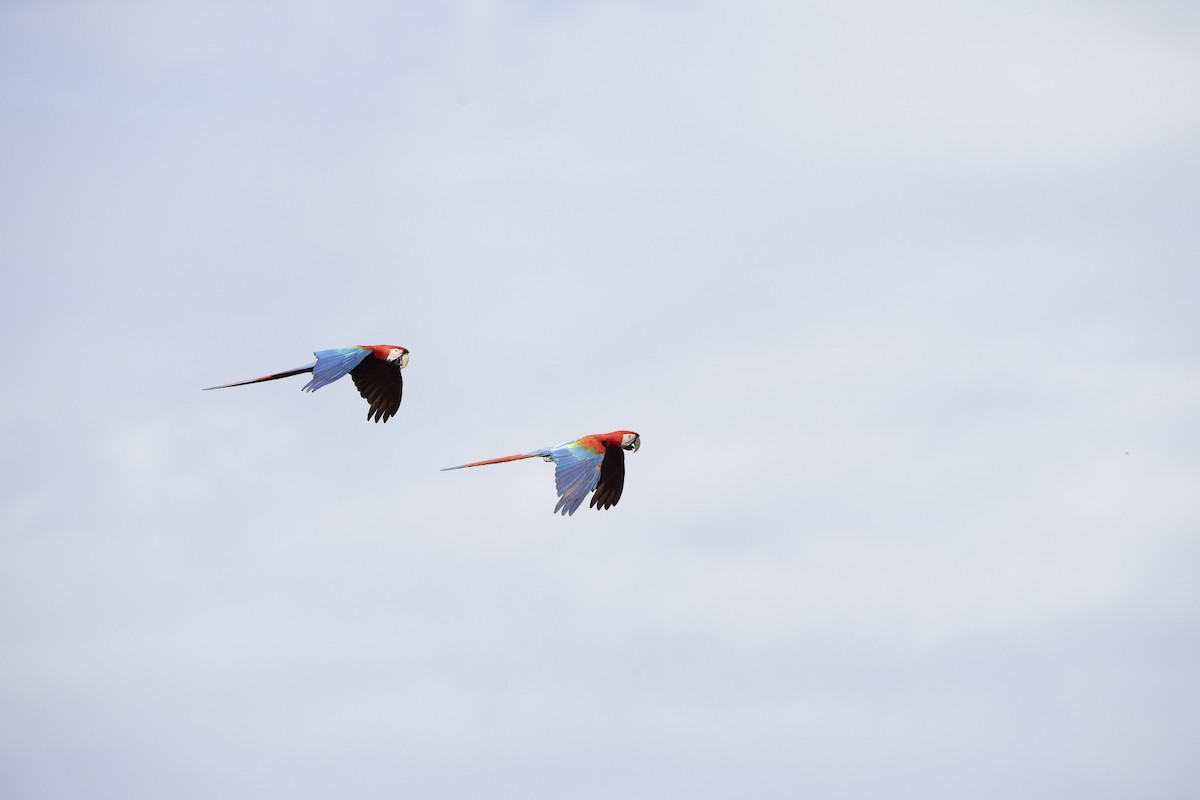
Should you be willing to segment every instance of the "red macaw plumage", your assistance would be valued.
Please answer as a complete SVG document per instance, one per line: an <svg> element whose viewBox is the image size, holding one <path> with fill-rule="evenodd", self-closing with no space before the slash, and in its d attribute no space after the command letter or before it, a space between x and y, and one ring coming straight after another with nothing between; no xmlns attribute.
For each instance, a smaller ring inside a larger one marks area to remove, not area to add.
<svg viewBox="0 0 1200 800"><path fill-rule="evenodd" d="M559 499L554 512L572 516L588 493L595 491L588 506L603 510L615 506L622 495L624 479L624 450L636 452L640 447L640 435L634 431L620 430L602 434L592 434L557 446L509 456L470 463L443 469L445 471L538 457L555 462L556 487Z"/></svg>
<svg viewBox="0 0 1200 800"><path fill-rule="evenodd" d="M301 367L252 379L208 388L213 389L227 388L283 378L305 373L312 373L313 377L301 390L314 391L349 374L363 398L369 402L368 419L385 422L397 413L401 402L403 387L401 371L408 364L409 352L406 348L394 345L361 345L316 351L316 362Z"/></svg>

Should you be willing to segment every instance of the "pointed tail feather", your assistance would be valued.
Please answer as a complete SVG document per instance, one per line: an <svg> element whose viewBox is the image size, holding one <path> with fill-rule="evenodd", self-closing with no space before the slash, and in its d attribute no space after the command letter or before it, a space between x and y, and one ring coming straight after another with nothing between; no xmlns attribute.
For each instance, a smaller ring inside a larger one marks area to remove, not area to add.
<svg viewBox="0 0 1200 800"><path fill-rule="evenodd" d="M205 391L214 389L227 388L274 380L312 372L316 363L287 371L271 374L253 379L211 387L205 387Z"/></svg>
<svg viewBox="0 0 1200 800"><path fill-rule="evenodd" d="M480 461L442 469L441 471L446 471L500 463L536 457L541 454L537 453L532 453L528 454L521 454Z"/></svg>

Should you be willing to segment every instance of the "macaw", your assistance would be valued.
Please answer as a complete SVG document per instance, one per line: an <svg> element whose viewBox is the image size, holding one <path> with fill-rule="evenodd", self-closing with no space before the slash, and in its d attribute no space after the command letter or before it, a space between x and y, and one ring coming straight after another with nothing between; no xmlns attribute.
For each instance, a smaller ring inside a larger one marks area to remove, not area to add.
<svg viewBox="0 0 1200 800"><path fill-rule="evenodd" d="M475 462L443 469L447 471L537 457L555 463L556 488L559 499L553 512L571 516L578 509L586 495L595 490L588 506L603 510L617 505L622 493L625 473L623 450L636 452L640 447L640 434L631 431L619 430L609 433L588 435L554 447L539 449L528 453Z"/></svg>
<svg viewBox="0 0 1200 800"><path fill-rule="evenodd" d="M394 345L362 345L315 351L316 361L305 366L244 381L206 388L206 390L232 387L273 380L311 372L313 377L301 390L314 391L339 379L349 372L361 396L370 404L367 417L377 422L387 422L400 408L403 386L401 371L409 362L409 352L406 348Z"/></svg>

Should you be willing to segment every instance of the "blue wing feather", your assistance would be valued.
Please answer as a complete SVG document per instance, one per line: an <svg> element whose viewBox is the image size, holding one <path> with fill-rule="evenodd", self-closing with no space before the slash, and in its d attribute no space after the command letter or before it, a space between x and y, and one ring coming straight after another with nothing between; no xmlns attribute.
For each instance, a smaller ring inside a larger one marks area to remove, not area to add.
<svg viewBox="0 0 1200 800"><path fill-rule="evenodd" d="M549 449L545 454L552 458L556 466L555 476L557 492L560 498L554 511L566 515L573 515L590 492L594 490L599 480L604 453L598 453L572 442Z"/></svg>
<svg viewBox="0 0 1200 800"><path fill-rule="evenodd" d="M314 391L345 376L370 354L369 350L355 346L316 351L317 361L313 368L313 378L303 387L304 391Z"/></svg>

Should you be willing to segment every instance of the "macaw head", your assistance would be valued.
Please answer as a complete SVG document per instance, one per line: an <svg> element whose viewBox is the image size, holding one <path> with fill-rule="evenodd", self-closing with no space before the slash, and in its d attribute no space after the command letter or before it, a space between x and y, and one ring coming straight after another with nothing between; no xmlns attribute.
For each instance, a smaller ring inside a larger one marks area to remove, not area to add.
<svg viewBox="0 0 1200 800"><path fill-rule="evenodd" d="M409 352L406 348L395 346L389 349L386 360L389 364L394 363L398 363L399 368L402 369L408 365L409 359Z"/></svg>
<svg viewBox="0 0 1200 800"><path fill-rule="evenodd" d="M622 436L621 448L628 451L637 452L640 447L640 434L633 432L624 432Z"/></svg>

